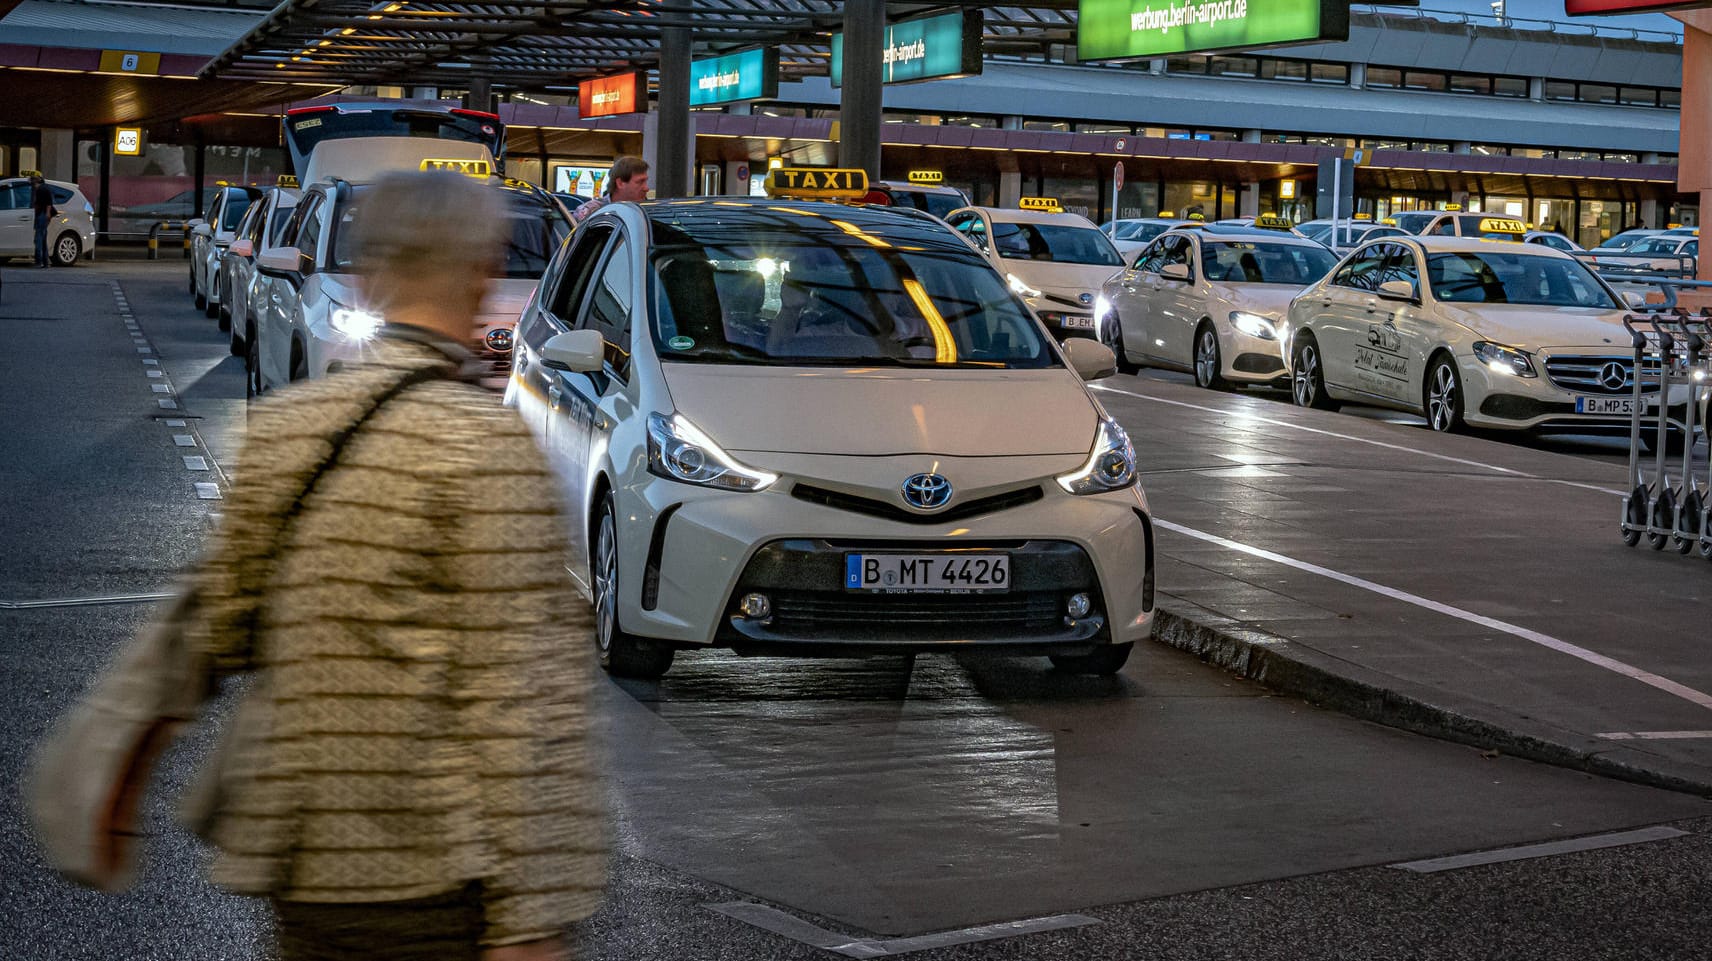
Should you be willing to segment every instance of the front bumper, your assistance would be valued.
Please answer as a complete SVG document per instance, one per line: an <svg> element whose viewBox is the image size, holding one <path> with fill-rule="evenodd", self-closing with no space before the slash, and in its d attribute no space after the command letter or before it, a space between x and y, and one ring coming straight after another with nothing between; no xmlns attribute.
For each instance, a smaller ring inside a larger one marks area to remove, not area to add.
<svg viewBox="0 0 1712 961"><path fill-rule="evenodd" d="M724 646L748 652L803 652L1000 648L1018 653L1084 653L1097 645L1142 641L1150 632L1154 588L1152 523L1140 489L1083 497L1054 492L980 516L920 524L863 513L860 505L834 506L786 482L762 493L738 494L658 481L619 488L621 618L627 632L686 646ZM979 595L873 594L843 590L843 556L848 550L922 553L983 547L1011 555L1013 591ZM750 590L769 594L775 609L770 622L746 622L735 614L737 602ZM1078 590L1094 596L1093 614L1065 624L1065 601Z"/></svg>
<svg viewBox="0 0 1712 961"><path fill-rule="evenodd" d="M1227 321L1217 328L1221 341L1221 361L1224 379L1235 383L1274 384L1288 378L1288 372L1279 340L1257 337L1237 329ZM1274 322L1282 330L1283 322L1279 320Z"/></svg>
<svg viewBox="0 0 1712 961"><path fill-rule="evenodd" d="M1518 377L1493 372L1472 356L1455 358L1465 387L1464 420L1471 426L1502 430L1531 431L1542 433L1628 435L1631 419L1625 415L1592 415L1575 413L1577 396L1630 397L1629 392L1607 393L1594 390L1572 390L1554 383L1537 355L1534 363L1543 370L1535 377ZM1689 391L1679 380L1671 385L1668 401L1670 418L1681 423L1685 415ZM1655 387L1645 395L1649 405L1642 424L1655 423L1658 395Z"/></svg>

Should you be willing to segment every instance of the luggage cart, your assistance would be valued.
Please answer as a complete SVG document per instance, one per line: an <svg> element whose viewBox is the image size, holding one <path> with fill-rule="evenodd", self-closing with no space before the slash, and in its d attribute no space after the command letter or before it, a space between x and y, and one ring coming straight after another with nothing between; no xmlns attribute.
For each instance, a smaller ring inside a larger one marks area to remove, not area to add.
<svg viewBox="0 0 1712 961"><path fill-rule="evenodd" d="M1622 323L1631 336L1633 352L1633 377L1629 456L1629 493L1624 497L1621 530L1625 545L1636 546L1644 534L1653 550L1661 550L1675 533L1676 497L1667 472L1670 369L1673 365L1675 340L1666 328L1670 319L1685 318L1685 311L1675 310L1664 317L1626 315ZM1651 326L1659 346L1660 369L1652 480L1648 480L1642 464L1643 432L1648 409L1645 393L1647 353L1653 339L1636 327L1637 322Z"/></svg>
<svg viewBox="0 0 1712 961"><path fill-rule="evenodd" d="M1684 350L1684 381L1689 390L1684 419L1684 437L1680 481L1677 488L1677 501L1673 522L1672 544L1680 554L1687 555L1701 543L1706 498L1702 486L1695 472L1695 436L1700 386L1706 377L1701 354L1707 342L1693 327L1698 326L1708 330L1704 309L1699 317L1681 319L1682 335ZM1660 411L1668 410L1669 398L1661 394Z"/></svg>

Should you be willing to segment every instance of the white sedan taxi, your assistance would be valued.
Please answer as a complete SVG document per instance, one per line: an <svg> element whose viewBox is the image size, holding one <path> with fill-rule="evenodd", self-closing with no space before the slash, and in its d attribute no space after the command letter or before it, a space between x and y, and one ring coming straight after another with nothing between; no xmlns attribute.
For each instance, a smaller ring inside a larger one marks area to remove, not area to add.
<svg viewBox="0 0 1712 961"><path fill-rule="evenodd" d="M1198 386L1220 390L1232 384L1271 384L1288 376L1278 331L1291 301L1303 288L1325 275L1337 261L1333 254L1315 241L1277 230L1214 225L1169 230L1145 249L1130 267L1109 279L1097 303L1098 335L1119 357L1121 371L1153 366L1193 372Z"/></svg>
<svg viewBox="0 0 1712 961"><path fill-rule="evenodd" d="M1053 198L1022 198L1022 210L972 207L953 212L945 219L987 258L1015 292L1022 296L1056 338L1096 336L1093 304L1107 278L1122 268L1123 261L1109 237L1085 217L1064 212Z"/></svg>
<svg viewBox="0 0 1712 961"><path fill-rule="evenodd" d="M540 438L564 487L573 528L572 570L594 603L599 661L614 675L659 676L680 649L723 648L787 656L989 649L1048 656L1062 670L1108 674L1119 670L1134 643L1148 637L1153 607L1152 525L1130 441L1082 382L1112 373L1112 354L1092 340L1055 344L999 275L943 222L912 210L779 199L788 170L772 172L774 200L724 198L609 205L580 225L521 318L508 399ZM816 171L816 181L849 173L850 190L818 189L809 196L863 196L861 171Z"/></svg>
<svg viewBox="0 0 1712 961"><path fill-rule="evenodd" d="M240 223L251 205L263 195L261 188L234 186L222 182L209 203L206 218L191 221L191 260L189 272L189 285L196 307L203 310L208 317L225 319L220 310L221 281L218 275L225 252L235 236Z"/></svg>
<svg viewBox="0 0 1712 961"><path fill-rule="evenodd" d="M1465 425L1487 428L1584 433L1627 432L1634 380L1630 338L1623 328L1624 301L1575 257L1538 245L1449 237L1413 237L1371 242L1357 249L1328 277L1304 291L1290 306L1287 336L1294 400L1298 405L1330 409L1345 400L1423 413L1433 431L1454 431Z"/></svg>

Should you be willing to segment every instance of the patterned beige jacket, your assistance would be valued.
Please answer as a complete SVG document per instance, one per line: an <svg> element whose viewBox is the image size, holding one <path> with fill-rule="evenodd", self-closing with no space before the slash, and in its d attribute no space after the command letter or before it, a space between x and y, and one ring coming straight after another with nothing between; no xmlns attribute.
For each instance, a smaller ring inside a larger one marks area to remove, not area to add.
<svg viewBox="0 0 1712 961"><path fill-rule="evenodd" d="M221 532L195 576L186 636L217 676L254 673L220 756L186 810L220 850L213 879L234 890L292 901L355 903L415 899L481 883L490 946L552 937L597 907L604 884L607 830L589 725L591 621L565 573L564 523L543 457L520 420L493 395L461 380L457 347L404 333L379 340L371 362L255 405ZM339 434L414 371L436 375L388 399L354 433L290 522L292 506Z"/></svg>

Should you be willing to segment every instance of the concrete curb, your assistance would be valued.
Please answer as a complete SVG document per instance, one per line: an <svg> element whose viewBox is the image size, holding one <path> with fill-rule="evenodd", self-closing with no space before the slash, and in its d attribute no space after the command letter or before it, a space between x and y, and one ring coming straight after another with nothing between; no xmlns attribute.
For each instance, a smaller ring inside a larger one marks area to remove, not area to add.
<svg viewBox="0 0 1712 961"><path fill-rule="evenodd" d="M1621 744L1609 742L1505 712L1500 706L1474 702L1451 707L1446 692L1361 667L1163 593L1155 612L1154 639L1272 689L1357 718L1416 733L1521 758L1654 787L1712 797L1712 774Z"/></svg>

